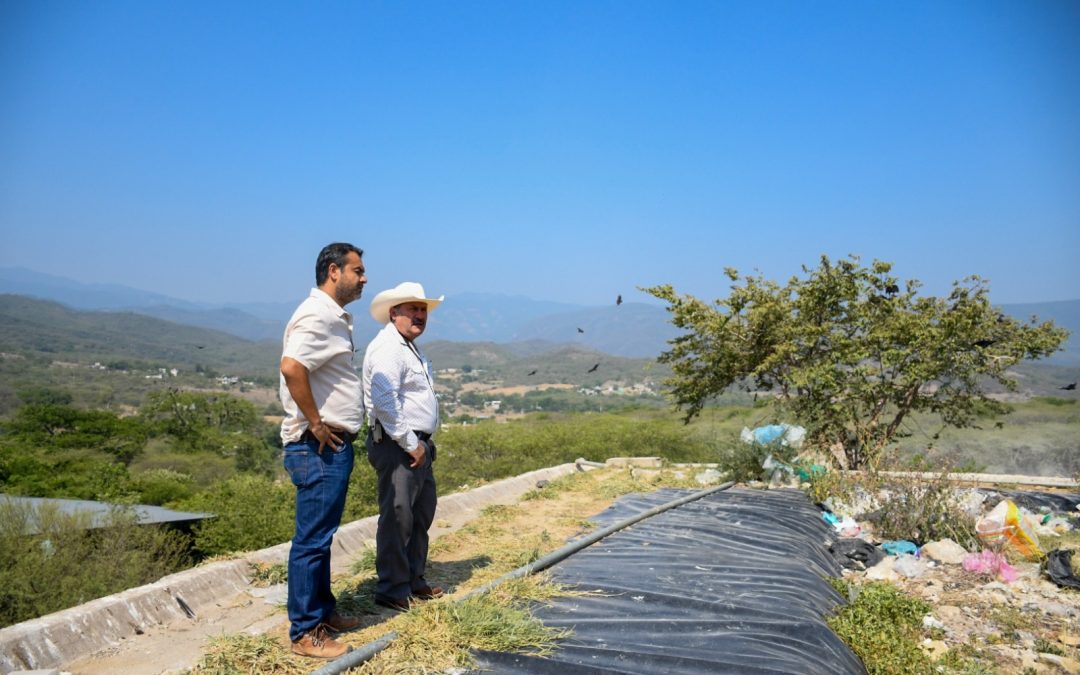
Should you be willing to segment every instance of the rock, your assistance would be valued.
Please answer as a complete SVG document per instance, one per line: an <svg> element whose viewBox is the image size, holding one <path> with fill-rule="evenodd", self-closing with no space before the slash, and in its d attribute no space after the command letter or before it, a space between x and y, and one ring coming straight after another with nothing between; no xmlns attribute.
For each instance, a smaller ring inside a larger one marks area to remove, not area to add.
<svg viewBox="0 0 1080 675"><path fill-rule="evenodd" d="M1061 616L1066 617L1078 615L1080 612L1076 607L1054 602L1034 602L1026 604L1032 605L1047 614L1054 616Z"/></svg>
<svg viewBox="0 0 1080 675"><path fill-rule="evenodd" d="M1080 673L1080 663L1074 659L1067 657L1046 653L1038 653L1037 660L1042 663L1047 663L1063 670L1068 673Z"/></svg>
<svg viewBox="0 0 1080 675"><path fill-rule="evenodd" d="M939 620L932 615L928 615L924 616L922 622L923 627L929 629L939 629L944 630L945 626L942 621Z"/></svg>
<svg viewBox="0 0 1080 675"><path fill-rule="evenodd" d="M943 539L938 541L930 542L924 545L921 550L921 555L927 558L947 564L953 564L957 565L962 564L964 558L968 552L960 545L950 539Z"/></svg>
<svg viewBox="0 0 1080 675"><path fill-rule="evenodd" d="M1064 645L1074 647L1080 645L1080 636L1062 632L1057 637L1059 642Z"/></svg>
<svg viewBox="0 0 1080 675"><path fill-rule="evenodd" d="M960 620L964 615L963 611L959 607L950 605L943 605L935 608L934 611L935 615L941 619L944 623L952 623Z"/></svg>
<svg viewBox="0 0 1080 675"><path fill-rule="evenodd" d="M883 560L866 571L866 580L891 581L896 581L900 578L894 570L894 566L896 558L891 556L887 556Z"/></svg>
<svg viewBox="0 0 1080 675"><path fill-rule="evenodd" d="M925 639L920 646L932 660L937 660L946 654L950 650L944 641Z"/></svg>

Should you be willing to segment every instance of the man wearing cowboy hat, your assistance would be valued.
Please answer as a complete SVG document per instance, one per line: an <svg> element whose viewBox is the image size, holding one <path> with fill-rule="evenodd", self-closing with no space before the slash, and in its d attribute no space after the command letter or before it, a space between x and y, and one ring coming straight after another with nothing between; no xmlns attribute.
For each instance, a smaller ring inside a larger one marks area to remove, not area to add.
<svg viewBox="0 0 1080 675"><path fill-rule="evenodd" d="M408 610L410 598L429 599L442 595L442 589L430 586L424 578L428 548L428 530L433 520L436 507L436 489L432 467L436 448L431 438L438 425L438 404L434 390L431 364L414 343L425 330L429 313L443 301L443 297L428 299L420 283L404 282L375 296L371 305L371 316L385 326L367 347L362 368L363 407L367 410L369 429L366 442L369 461L377 473L380 515L376 535L376 569L378 577L375 595L375 603L397 610Z"/></svg>

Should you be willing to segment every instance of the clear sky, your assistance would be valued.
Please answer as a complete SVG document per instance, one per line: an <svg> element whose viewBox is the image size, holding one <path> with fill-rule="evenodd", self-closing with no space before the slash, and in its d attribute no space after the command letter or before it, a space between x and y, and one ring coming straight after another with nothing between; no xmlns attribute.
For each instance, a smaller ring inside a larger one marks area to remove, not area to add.
<svg viewBox="0 0 1080 675"><path fill-rule="evenodd" d="M372 292L414 279L433 293L496 292L584 304L645 299L634 287L665 282L706 299L727 295L724 266L784 280L823 254L893 261L901 278L921 278L928 293L947 293L950 282L973 273L989 278L995 302L1080 299L1080 2L1073 0L858 2L637 2L213 2L6 0L0 4L0 266L21 266L86 282L118 283L198 301L277 301L302 297L312 284L314 257L324 243L346 239L365 249Z"/></svg>

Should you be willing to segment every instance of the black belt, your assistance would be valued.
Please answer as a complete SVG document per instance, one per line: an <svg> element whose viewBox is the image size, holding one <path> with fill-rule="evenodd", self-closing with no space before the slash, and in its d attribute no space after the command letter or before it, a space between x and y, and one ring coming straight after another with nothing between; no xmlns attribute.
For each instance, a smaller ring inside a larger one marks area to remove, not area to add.
<svg viewBox="0 0 1080 675"><path fill-rule="evenodd" d="M432 436L432 434L427 432L417 431L414 430L414 433L420 440L425 441L429 440Z"/></svg>
<svg viewBox="0 0 1080 675"><path fill-rule="evenodd" d="M350 432L341 430L331 430L333 434L339 438L344 442L352 443L357 438L358 434L354 432ZM307 428L299 439L304 442L311 442L320 443L321 441Z"/></svg>

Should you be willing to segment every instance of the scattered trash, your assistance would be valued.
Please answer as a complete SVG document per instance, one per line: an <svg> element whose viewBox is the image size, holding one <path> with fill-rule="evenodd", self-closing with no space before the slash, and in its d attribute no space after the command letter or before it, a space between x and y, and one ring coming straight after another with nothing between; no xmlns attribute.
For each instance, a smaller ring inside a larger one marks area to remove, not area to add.
<svg viewBox="0 0 1080 675"><path fill-rule="evenodd" d="M744 427L739 437L746 443L755 443L759 445L769 445L777 442L784 447L800 448L805 440L806 431L804 427L791 425L784 423L758 427L752 430Z"/></svg>
<svg viewBox="0 0 1080 675"><path fill-rule="evenodd" d="M916 578L921 576L927 571L927 562L913 555L904 553L897 556L893 569L898 575L909 578Z"/></svg>
<svg viewBox="0 0 1080 675"><path fill-rule="evenodd" d="M698 484L705 485L709 485L719 483L724 476L723 473L715 469L710 468L695 475L695 480Z"/></svg>
<svg viewBox="0 0 1080 675"><path fill-rule="evenodd" d="M928 614L923 617L922 624L924 628L944 630L945 626L943 622L939 620L932 615Z"/></svg>
<svg viewBox="0 0 1080 675"><path fill-rule="evenodd" d="M1073 550L1063 550L1060 549L1051 551L1047 555L1047 562L1046 569L1048 574L1053 582L1062 587L1075 588L1080 588L1080 580L1075 577L1072 570L1071 558L1074 552Z"/></svg>
<svg viewBox="0 0 1080 675"><path fill-rule="evenodd" d="M995 576L1007 583L1015 581L1017 577L1017 570L1007 562L1005 556L990 550L985 550L980 553L972 553L964 558L963 567L966 571L987 576Z"/></svg>
<svg viewBox="0 0 1080 675"><path fill-rule="evenodd" d="M1036 533L1040 536L1059 536L1069 533L1073 528L1073 524L1066 518L1062 516L1054 516L1051 514L1046 514L1039 524L1036 527Z"/></svg>
<svg viewBox="0 0 1080 675"><path fill-rule="evenodd" d="M839 533L841 537L857 537L861 531L861 527L855 520L848 516L842 518L826 510L822 515L823 519L832 526Z"/></svg>
<svg viewBox="0 0 1080 675"><path fill-rule="evenodd" d="M841 538L834 542L829 549L836 561L845 568L860 571L875 565L883 559L884 555L877 547L862 539L856 538Z"/></svg>
<svg viewBox="0 0 1080 675"><path fill-rule="evenodd" d="M1023 514L1013 501L1006 499L997 504L993 510L984 517L979 519L976 524L976 531L980 540L992 547L999 547L1003 544L1009 544L1025 557L1031 560L1040 559L1045 555L1039 546L1038 540L1030 514Z"/></svg>
<svg viewBox="0 0 1080 675"><path fill-rule="evenodd" d="M903 554L918 555L918 549L917 545L910 541L904 540L894 540L882 542L881 547L888 555L898 556Z"/></svg>

